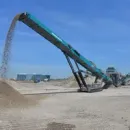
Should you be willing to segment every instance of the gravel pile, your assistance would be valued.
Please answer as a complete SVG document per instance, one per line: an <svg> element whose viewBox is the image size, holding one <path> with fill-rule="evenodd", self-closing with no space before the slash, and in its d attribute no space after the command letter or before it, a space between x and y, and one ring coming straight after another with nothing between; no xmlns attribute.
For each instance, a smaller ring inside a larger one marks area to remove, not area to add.
<svg viewBox="0 0 130 130"><path fill-rule="evenodd" d="M0 80L0 107L23 107L27 106L26 107L30 105L35 105L36 102L31 100L31 99L26 98L25 96L21 94L7 83L6 80L2 80L4 79Z"/></svg>

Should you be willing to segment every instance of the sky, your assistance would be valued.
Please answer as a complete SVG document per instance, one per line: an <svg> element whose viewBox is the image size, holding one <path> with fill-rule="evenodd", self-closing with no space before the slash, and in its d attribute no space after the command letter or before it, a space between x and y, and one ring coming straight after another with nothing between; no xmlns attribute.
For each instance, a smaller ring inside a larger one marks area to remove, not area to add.
<svg viewBox="0 0 130 130"><path fill-rule="evenodd" d="M1 56L0 59L1 61L2 54L7 32L13 18L16 14L24 12L29 12L37 18L54 32L68 43L85 57L90 60L94 62L99 69L105 70L109 66L114 66L119 72L126 73L130 72L130 62L129 58L130 46L130 16L129 18L130 10L130 0L111 0L107 1L103 0L66 0L64 1L58 0L53 1L51 0L5 0L1 1L0 8L0 23L1 27L0 32L0 52ZM17 73L38 73L49 74L53 77L66 77L71 75L71 71L66 60L64 56L59 49L32 30L24 24L18 21L16 28L15 33L12 44L10 60L9 65L9 71L8 75L11 77L15 77Z"/></svg>

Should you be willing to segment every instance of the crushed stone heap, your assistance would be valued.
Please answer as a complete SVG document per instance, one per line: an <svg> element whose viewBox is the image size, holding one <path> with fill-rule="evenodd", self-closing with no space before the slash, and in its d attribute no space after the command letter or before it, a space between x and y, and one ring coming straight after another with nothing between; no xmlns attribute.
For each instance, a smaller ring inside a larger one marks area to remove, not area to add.
<svg viewBox="0 0 130 130"><path fill-rule="evenodd" d="M0 107L22 107L22 106L24 107L34 104L34 100L33 102L31 99L29 99L23 95L21 94L6 82L7 81L3 79L1 80L0 81Z"/></svg>

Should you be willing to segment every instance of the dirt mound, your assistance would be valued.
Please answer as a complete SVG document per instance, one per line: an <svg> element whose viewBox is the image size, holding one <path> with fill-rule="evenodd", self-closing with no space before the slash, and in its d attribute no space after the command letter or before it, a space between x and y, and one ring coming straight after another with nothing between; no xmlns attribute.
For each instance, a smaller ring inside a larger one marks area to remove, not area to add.
<svg viewBox="0 0 130 130"><path fill-rule="evenodd" d="M74 76L69 77L66 81L65 86L72 87L78 87L77 81L76 81ZM84 78L87 84L91 84L94 83L95 77L94 77L90 75L86 78Z"/></svg>
<svg viewBox="0 0 130 130"><path fill-rule="evenodd" d="M31 105L35 105L36 102L31 100L31 99L26 98L25 96L21 94L7 83L6 80L0 80L0 107L27 107Z"/></svg>

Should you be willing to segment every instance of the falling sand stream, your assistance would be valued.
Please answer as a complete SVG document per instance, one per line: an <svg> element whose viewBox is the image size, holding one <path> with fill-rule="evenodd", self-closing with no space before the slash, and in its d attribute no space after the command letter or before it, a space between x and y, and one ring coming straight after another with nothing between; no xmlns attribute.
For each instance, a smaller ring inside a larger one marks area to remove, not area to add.
<svg viewBox="0 0 130 130"><path fill-rule="evenodd" d="M6 78L8 70L10 57L11 53L11 49L12 41L14 35L16 24L19 18L19 15L16 15L12 21L12 22L9 28L6 38L4 46L4 50L3 53L1 66L0 70L0 74L1 78Z"/></svg>

